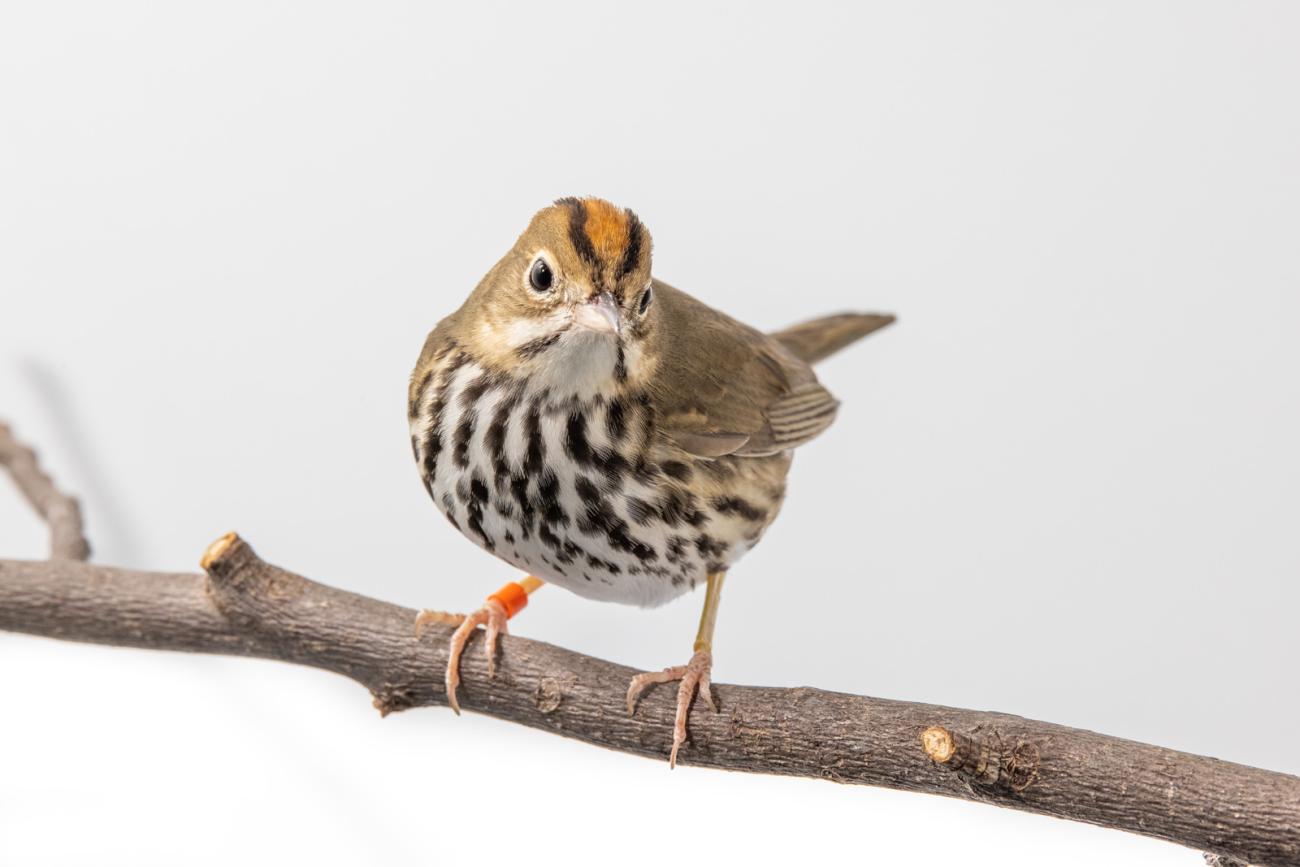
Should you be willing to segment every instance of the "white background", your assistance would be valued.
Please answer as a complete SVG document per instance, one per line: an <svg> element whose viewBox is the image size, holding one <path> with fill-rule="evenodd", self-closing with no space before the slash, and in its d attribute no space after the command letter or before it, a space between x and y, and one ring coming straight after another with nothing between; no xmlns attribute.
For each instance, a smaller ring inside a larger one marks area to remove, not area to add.
<svg viewBox="0 0 1300 867"><path fill-rule="evenodd" d="M595 193L636 209L655 235L655 274L762 328L844 308L894 310L901 323L825 364L821 376L845 403L837 426L797 456L785 514L728 582L716 641L718 681L819 687L1012 712L1296 773L1300 760L1264 733L1300 729L1294 677L1300 509L1300 256L1300 7L1286 2L712 5L325 3L115 4L5 3L0 10L0 410L82 500L99 562L189 570L212 538L236 528L268 559L336 585L410 606L469 609L513 573L450 529L425 498L405 441L405 380L427 330L463 298L537 210L556 196ZM0 634L0 864L266 863L272 854L325 864L440 862L641 863L848 857L850 863L1196 864L1199 855L1138 837L931 797L681 768L596 750L485 718L427 709L380 720L361 688L335 676L268 663L86 647ZM650 612L585 601L552 588L513 623L517 632L644 668L680 663L689 654L699 597ZM0 492L0 553L42 557L45 533L13 494Z"/></svg>

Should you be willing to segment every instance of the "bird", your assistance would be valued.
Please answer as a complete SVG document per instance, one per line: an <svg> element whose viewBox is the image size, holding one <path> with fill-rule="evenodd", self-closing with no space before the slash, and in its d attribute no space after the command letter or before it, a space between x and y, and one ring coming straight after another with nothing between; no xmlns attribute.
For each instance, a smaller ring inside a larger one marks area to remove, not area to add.
<svg viewBox="0 0 1300 867"><path fill-rule="evenodd" d="M488 673L494 676L497 638L538 588L551 583L593 600L656 607L703 585L704 604L692 655L686 663L632 678L625 699L631 715L642 692L652 684L679 682L669 766L674 767L686 738L689 710L697 694L716 712L711 686L713 639L723 580L736 562L759 542L782 506L793 452L822 434L835 419L839 403L814 375L812 364L894 321L888 313L840 313L764 334L652 276L652 235L634 212L596 197L567 197L539 210L509 250L487 273L460 307L430 331L410 377L407 408L412 451L426 492L457 531L526 575L488 596L481 608L464 616L424 609L414 622L417 639L430 622L455 623L444 679L449 705L458 713L459 664L468 640L484 626Z"/></svg>

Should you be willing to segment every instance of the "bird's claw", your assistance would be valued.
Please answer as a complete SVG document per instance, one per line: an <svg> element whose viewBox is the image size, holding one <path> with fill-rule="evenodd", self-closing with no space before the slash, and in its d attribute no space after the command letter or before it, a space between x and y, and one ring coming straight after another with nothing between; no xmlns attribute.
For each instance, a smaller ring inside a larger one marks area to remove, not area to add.
<svg viewBox="0 0 1300 867"><path fill-rule="evenodd" d="M629 716L634 714L638 698L645 688L652 684L680 681L670 757L670 768L675 767L677 755L687 736L687 720L691 703L697 692L702 695L709 707L716 713L718 708L712 695L710 678L712 659L710 650L697 650L686 665L670 667L658 672L649 672L634 676L629 685L626 698Z"/></svg>
<svg viewBox="0 0 1300 867"><path fill-rule="evenodd" d="M508 615L503 605L495 599L488 599L481 608L467 615L459 615L427 610L421 612L416 618L415 629L417 639L430 623L458 626L449 640L445 684L449 705L456 714L461 714L457 695L457 688L460 681L459 664L465 645L479 625L487 627L484 648L489 678L495 677L495 666L496 646L499 635L508 633Z"/></svg>
<svg viewBox="0 0 1300 867"><path fill-rule="evenodd" d="M417 640L422 637L424 630L431 624L458 626L466 619L466 615L428 609L424 609L417 615L414 625L415 636Z"/></svg>

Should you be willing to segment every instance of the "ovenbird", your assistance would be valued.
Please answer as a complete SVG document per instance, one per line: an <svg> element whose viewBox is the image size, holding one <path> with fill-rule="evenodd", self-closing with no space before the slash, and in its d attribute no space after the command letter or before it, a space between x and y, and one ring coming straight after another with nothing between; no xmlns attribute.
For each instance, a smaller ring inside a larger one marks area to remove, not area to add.
<svg viewBox="0 0 1300 867"><path fill-rule="evenodd" d="M670 765L685 740L688 709L697 690L713 706L709 685L713 629L724 575L763 535L781 507L793 450L821 434L834 420L839 403L816 379L811 364L893 321L892 315L840 313L768 335L747 326L651 276L651 235L634 213L596 198L566 198L542 210L460 307L431 331L411 377L408 408L412 447L425 488L446 519L465 536L530 576L491 595L480 610L459 620L445 676L449 702L458 711L459 656L478 625L485 625L489 673L493 670L496 637L542 582L557 584L585 597L650 607L660 605L702 584L708 585L694 654L688 664L634 677L627 694L629 713L647 684L680 680ZM419 627L444 615L424 611Z"/></svg>

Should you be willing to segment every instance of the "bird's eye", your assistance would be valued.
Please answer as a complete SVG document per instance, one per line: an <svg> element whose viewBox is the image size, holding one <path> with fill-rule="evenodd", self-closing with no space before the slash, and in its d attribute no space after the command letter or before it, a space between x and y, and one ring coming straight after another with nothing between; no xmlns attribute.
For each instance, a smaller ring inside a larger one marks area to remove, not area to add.
<svg viewBox="0 0 1300 867"><path fill-rule="evenodd" d="M652 301L652 287L647 287L642 294L638 306L638 315L644 315L648 309Z"/></svg>
<svg viewBox="0 0 1300 867"><path fill-rule="evenodd" d="M553 284L553 274L549 266L544 259L538 258L532 265L529 272L529 286L538 293L545 293L551 291Z"/></svg>

